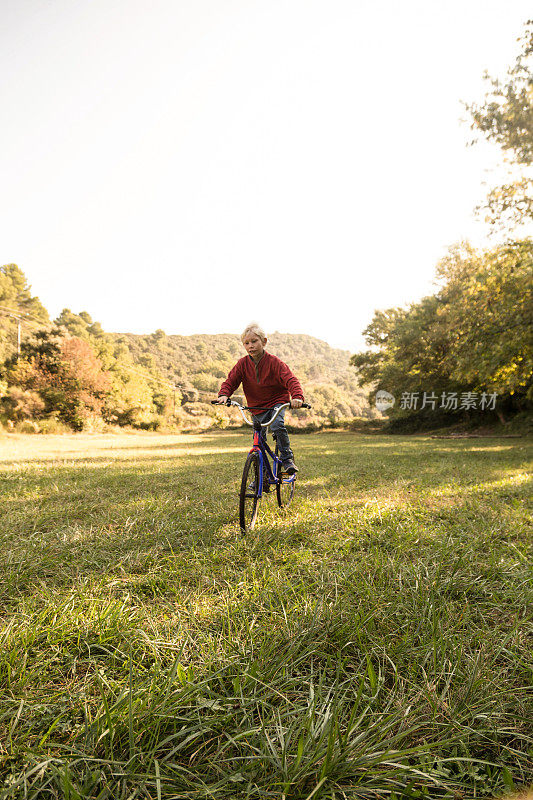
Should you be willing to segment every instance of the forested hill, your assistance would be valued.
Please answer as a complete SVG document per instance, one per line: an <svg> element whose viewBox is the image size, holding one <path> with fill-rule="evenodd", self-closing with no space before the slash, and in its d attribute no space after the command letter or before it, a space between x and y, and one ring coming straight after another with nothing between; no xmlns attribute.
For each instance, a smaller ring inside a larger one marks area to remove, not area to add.
<svg viewBox="0 0 533 800"><path fill-rule="evenodd" d="M239 336L234 334L223 334L211 335L201 334L186 336L165 334L161 329L149 335L139 335L127 333L112 334L116 341L126 343L134 362L143 367L156 370L169 382L177 385L187 398L197 396L199 400L206 400L217 393L221 383L237 360L245 354ZM333 420L358 416L367 416L372 413L364 392L360 387L354 370L349 363L351 352L333 348L325 342L304 334L289 334L276 332L269 335L267 350L287 362L302 384L306 398L312 405L316 416Z"/></svg>
<svg viewBox="0 0 533 800"><path fill-rule="evenodd" d="M0 428L58 432L62 425L79 430L102 430L109 425L124 425L148 429L174 428L193 429L227 425L229 420L239 421L238 413L210 405L230 367L245 353L238 334L168 336L161 329L150 334L108 333L85 311L75 313L65 308L53 322L39 299L33 296L24 272L15 263L0 267ZM371 417L377 415L359 385L354 368L349 365L350 354L309 336L274 333L269 339L268 349L288 363L303 385L306 398L313 408L294 416L290 422L297 425L322 424L358 416Z"/></svg>

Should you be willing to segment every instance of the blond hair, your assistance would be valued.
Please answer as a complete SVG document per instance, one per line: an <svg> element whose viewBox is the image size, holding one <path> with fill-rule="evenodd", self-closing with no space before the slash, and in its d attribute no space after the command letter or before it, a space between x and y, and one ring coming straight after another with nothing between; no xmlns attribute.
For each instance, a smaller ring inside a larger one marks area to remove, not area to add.
<svg viewBox="0 0 533 800"><path fill-rule="evenodd" d="M247 325L243 332L241 336L241 340L243 343L247 335L253 333L257 335L264 342L267 338L265 332L259 324L255 322L251 322L251 323Z"/></svg>

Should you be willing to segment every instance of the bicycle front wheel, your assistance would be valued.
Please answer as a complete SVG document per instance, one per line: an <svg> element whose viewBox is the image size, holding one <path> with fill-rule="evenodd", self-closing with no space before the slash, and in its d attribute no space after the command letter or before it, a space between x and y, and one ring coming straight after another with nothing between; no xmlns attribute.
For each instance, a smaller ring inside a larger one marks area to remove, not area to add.
<svg viewBox="0 0 533 800"><path fill-rule="evenodd" d="M243 532L250 530L254 527L257 517L259 501L259 482L260 472L259 457L258 453L254 452L249 454L244 467L241 484L239 507L240 527Z"/></svg>

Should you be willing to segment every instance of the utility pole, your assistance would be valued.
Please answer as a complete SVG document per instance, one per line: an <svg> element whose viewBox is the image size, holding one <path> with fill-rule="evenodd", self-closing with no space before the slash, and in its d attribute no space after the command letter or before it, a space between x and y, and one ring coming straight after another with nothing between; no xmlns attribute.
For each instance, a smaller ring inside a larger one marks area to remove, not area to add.
<svg viewBox="0 0 533 800"><path fill-rule="evenodd" d="M17 357L19 357L21 353L21 326L23 321L27 325L31 325L48 328L51 326L47 323L43 323L31 315L0 304L0 315L9 317L17 321Z"/></svg>

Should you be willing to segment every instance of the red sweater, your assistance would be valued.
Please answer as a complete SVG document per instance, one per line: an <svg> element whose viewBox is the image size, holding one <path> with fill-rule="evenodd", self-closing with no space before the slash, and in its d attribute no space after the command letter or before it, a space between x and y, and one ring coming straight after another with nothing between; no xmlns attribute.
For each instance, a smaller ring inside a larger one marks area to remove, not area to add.
<svg viewBox="0 0 533 800"><path fill-rule="evenodd" d="M231 396L241 383L246 397L247 405L252 408L257 408L257 413L260 413L259 409L267 409L272 407L276 404L289 402L290 397L304 399L303 391L299 382L287 365L276 356L264 351L263 355L257 365L248 354L240 359L231 370L220 388L219 395Z"/></svg>

